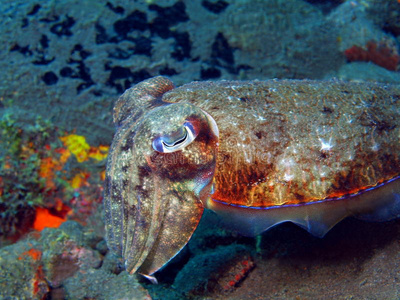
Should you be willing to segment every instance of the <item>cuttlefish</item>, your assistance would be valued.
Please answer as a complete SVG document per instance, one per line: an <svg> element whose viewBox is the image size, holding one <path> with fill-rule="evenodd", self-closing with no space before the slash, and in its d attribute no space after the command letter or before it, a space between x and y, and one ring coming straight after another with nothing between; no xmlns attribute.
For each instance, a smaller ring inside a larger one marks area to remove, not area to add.
<svg viewBox="0 0 400 300"><path fill-rule="evenodd" d="M390 220L400 216L400 86L374 83L360 83L337 81L284 80L195 82L176 88L169 79L159 76L141 82L128 89L118 100L114 108L114 122L117 127L107 162L104 202L106 221L106 238L110 249L122 256L128 273L138 272L150 278L185 246L196 228L205 208L210 209L220 216L229 228L248 236L254 236L282 222L293 222L318 237L323 237L336 223L349 216L372 221Z"/></svg>

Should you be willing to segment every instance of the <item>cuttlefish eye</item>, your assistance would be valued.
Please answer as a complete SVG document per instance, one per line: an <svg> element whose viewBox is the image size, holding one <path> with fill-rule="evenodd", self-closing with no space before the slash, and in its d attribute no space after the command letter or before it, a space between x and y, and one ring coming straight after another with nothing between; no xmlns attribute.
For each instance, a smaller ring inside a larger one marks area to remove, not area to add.
<svg viewBox="0 0 400 300"><path fill-rule="evenodd" d="M185 122L182 127L181 127L176 131L170 134L160 136L154 139L152 145L154 150L158 152L165 153L169 153L177 151L182 149L188 145L193 142L197 135L192 124L189 122Z"/></svg>

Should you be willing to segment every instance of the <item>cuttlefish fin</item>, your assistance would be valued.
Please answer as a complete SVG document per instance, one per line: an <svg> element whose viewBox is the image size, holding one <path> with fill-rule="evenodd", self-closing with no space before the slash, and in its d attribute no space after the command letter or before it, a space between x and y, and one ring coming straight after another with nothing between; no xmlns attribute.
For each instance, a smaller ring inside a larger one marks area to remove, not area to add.
<svg viewBox="0 0 400 300"><path fill-rule="evenodd" d="M305 229L313 235L319 237L323 237L333 226L339 222L349 214L345 207L335 205L332 203L321 203L317 206L313 205L307 205L292 207L287 206L267 208L238 207L224 204L216 201L210 200L207 206L221 216L223 221L227 227L236 231L245 236L255 236L272 227L285 222L291 222Z"/></svg>
<svg viewBox="0 0 400 300"><path fill-rule="evenodd" d="M362 220L375 222L386 221L392 220L400 217L400 175L391 180L387 183L376 189L374 189L364 196L368 199L371 198L371 202L375 199L379 199L379 201L375 201L376 205L371 209L364 209L355 213L355 217Z"/></svg>
<svg viewBox="0 0 400 300"><path fill-rule="evenodd" d="M207 202L207 208L211 209L220 215L229 228L233 229L246 236L254 236L278 224L285 222L291 222L298 225L317 237L323 237L332 227L345 218L350 216L369 221L386 221L394 219L400 216L400 178L397 177L387 182L339 199L328 199L316 202L289 206L278 206L265 208L241 207L230 205L210 199Z"/></svg>

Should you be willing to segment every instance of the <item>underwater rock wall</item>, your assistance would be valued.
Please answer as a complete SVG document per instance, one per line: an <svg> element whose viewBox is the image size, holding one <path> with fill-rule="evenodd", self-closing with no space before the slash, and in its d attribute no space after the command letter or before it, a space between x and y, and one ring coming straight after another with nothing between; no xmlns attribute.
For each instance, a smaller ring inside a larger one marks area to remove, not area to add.
<svg viewBox="0 0 400 300"><path fill-rule="evenodd" d="M194 80L292 78L322 78L325 74L336 71L345 61L345 57L339 48L338 39L340 33L323 11L307 2L299 0L289 1L174 1L129 1L125 0L96 2L90 1L25 1L19 0L2 3L4 13L0 17L0 64L3 71L0 75L0 97L13 100L21 120L29 123L38 115L48 118L56 125L68 130L77 129L78 133L87 136L91 143L110 143L114 128L111 124L111 112L114 99L133 84L152 76L159 75L170 76L177 86Z"/></svg>

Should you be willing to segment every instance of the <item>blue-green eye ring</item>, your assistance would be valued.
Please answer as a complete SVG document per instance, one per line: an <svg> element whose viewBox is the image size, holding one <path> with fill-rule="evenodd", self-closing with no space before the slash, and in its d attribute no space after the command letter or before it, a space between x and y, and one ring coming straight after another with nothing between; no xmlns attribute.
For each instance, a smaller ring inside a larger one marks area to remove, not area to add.
<svg viewBox="0 0 400 300"><path fill-rule="evenodd" d="M192 124L189 122L185 122L181 128L174 132L168 135L160 136L154 139L152 145L154 150L158 152L165 153L170 153L181 150L188 145L195 139L197 135Z"/></svg>

